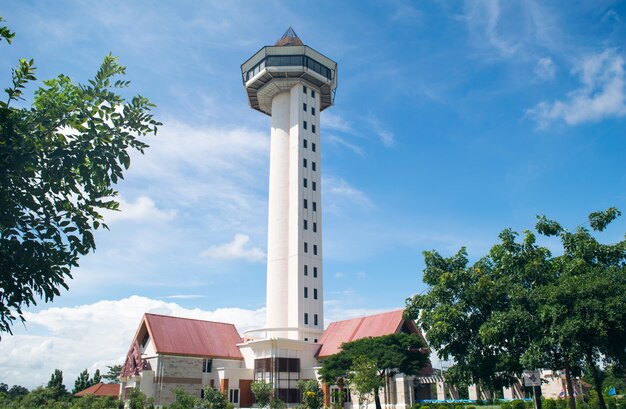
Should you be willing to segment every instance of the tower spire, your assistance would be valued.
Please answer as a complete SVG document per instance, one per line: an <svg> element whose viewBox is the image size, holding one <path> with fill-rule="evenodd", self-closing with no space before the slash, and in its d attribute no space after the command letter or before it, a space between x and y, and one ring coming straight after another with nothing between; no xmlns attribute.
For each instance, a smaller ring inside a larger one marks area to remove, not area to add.
<svg viewBox="0 0 626 409"><path fill-rule="evenodd" d="M300 46L304 45L303 43L294 30L290 25L289 27L280 39L276 41L275 46Z"/></svg>

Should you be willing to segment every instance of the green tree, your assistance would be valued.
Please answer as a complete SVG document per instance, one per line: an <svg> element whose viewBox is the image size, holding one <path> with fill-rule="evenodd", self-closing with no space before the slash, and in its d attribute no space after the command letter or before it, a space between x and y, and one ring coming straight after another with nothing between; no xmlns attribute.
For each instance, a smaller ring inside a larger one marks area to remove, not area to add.
<svg viewBox="0 0 626 409"><path fill-rule="evenodd" d="M537 230L547 236L556 236L560 238L564 253L554 259L555 273L557 279L553 285L544 287L541 296L545 301L540 310L544 323L550 330L550 338L562 346L569 365L584 366L592 376L600 408L606 409L602 388L602 380L596 364L602 359L607 363L626 364L626 281L626 239L614 244L601 244L591 233L589 229L579 226L573 232L564 228L557 222L542 216L538 218ZM596 212L589 214L589 225L594 232L601 232L614 220L622 214L617 208L610 208L605 211ZM574 407L573 387L568 379L568 386L570 398L570 409Z"/></svg>
<svg viewBox="0 0 626 409"><path fill-rule="evenodd" d="M322 361L321 377L326 380L339 379L349 373L356 359L362 356L366 356L374 362L377 368L379 377L384 385L389 377L399 373L410 375L416 374L429 362L425 346L420 337L414 334L398 333L379 337L369 337L342 344L340 351L334 358L328 358ZM373 391L377 409L381 408L378 390Z"/></svg>
<svg viewBox="0 0 626 409"><path fill-rule="evenodd" d="M106 226L101 213L103 209L117 210L119 205L114 199L118 192L113 188L130 164L129 151L143 152L147 145L139 139L156 131L159 124L149 111L153 106L145 97L137 96L128 101L114 91L128 86L129 82L117 78L126 73L115 57L107 55L93 79L86 84L76 84L65 75L46 81L35 91L32 107L15 107L15 103L24 97L25 87L36 80L34 61L21 59L12 73L12 82L6 89L6 99L0 103L0 225L0 332L10 332L16 317L24 322L23 307L36 304L39 299L49 302L60 295L60 288L68 289L67 280L72 278L71 269L77 267L80 257L95 249L93 231ZM0 37L10 43L13 34L0 22Z"/></svg>
<svg viewBox="0 0 626 409"><path fill-rule="evenodd" d="M29 390L26 388L20 385L14 385L8 390L7 394L9 398L9 399L14 400L24 396L28 394Z"/></svg>
<svg viewBox="0 0 626 409"><path fill-rule="evenodd" d="M119 383L119 377L121 372L122 366L123 365L115 365L111 366L107 366L108 370L106 374L102 375L102 378L107 380L109 384L110 383Z"/></svg>
<svg viewBox="0 0 626 409"><path fill-rule="evenodd" d="M575 406L571 374L586 364L592 373L600 356L608 361L624 362L626 313L626 269L626 241L611 245L600 244L587 229L580 227L571 234L557 223L542 216L535 227L540 234L561 236L563 256L553 257L546 247L537 246L533 232L525 231L521 242L517 242L517 233L505 229L500 235L500 242L491 249L489 254L470 266L464 248L451 258L443 258L435 251L424 253L426 264L423 279L429 287L427 292L407 300L407 315L412 318L417 318L430 344L443 359L453 358L455 363L445 376L454 384L476 383L492 390L507 385L525 369L546 368L565 369L571 408ZM604 212L591 213L589 222L593 230L600 231L620 213L612 208Z"/></svg>
<svg viewBox="0 0 626 409"><path fill-rule="evenodd" d="M63 374L61 370L55 369L47 385L47 389L49 390L51 398L57 400L58 400L68 395L68 391L63 383Z"/></svg>
<svg viewBox="0 0 626 409"><path fill-rule="evenodd" d="M172 404L167 407L170 409L180 409L199 408L201 399L198 397L186 392L183 388L178 387L173 390L174 394L175 400Z"/></svg>
<svg viewBox="0 0 626 409"><path fill-rule="evenodd" d="M316 380L302 380L298 382L298 388L302 396L302 406L306 409L321 409L324 405L324 397L323 392L318 381Z"/></svg>
<svg viewBox="0 0 626 409"><path fill-rule="evenodd" d="M102 377L99 369L96 369L93 376L90 381L90 386L96 385L102 381Z"/></svg>
<svg viewBox="0 0 626 409"><path fill-rule="evenodd" d="M129 409L145 409L154 408L153 398L149 398L142 392L137 388L132 388L128 393L127 397L128 399L127 403Z"/></svg>
<svg viewBox="0 0 626 409"><path fill-rule="evenodd" d="M85 370L81 372L75 381L74 386L72 393L74 394L86 389L91 386L91 384L89 380L89 374L87 369L85 369Z"/></svg>
<svg viewBox="0 0 626 409"><path fill-rule="evenodd" d="M323 359L322 365L319 370L319 374L321 381L328 385L337 385L339 392L334 404L341 408L345 399L345 390L347 387L349 374L352 363L352 359L346 354L335 354Z"/></svg>
<svg viewBox="0 0 626 409"><path fill-rule="evenodd" d="M359 407L364 406L369 402L369 397L370 395L374 396L378 394L379 389L384 386L384 379L379 376L378 372L378 368L375 362L364 355L355 357L349 376L349 383L352 389L357 393L358 397Z"/></svg>
<svg viewBox="0 0 626 409"><path fill-rule="evenodd" d="M228 409L231 405L226 396L226 393L215 389L209 386L204 388L204 395L203 399L204 405L203 407L210 409Z"/></svg>
<svg viewBox="0 0 626 409"><path fill-rule="evenodd" d="M251 384L251 390L254 395L257 404L259 408L264 408L268 406L271 400L274 395L274 388L272 384L268 382L262 381L256 381Z"/></svg>

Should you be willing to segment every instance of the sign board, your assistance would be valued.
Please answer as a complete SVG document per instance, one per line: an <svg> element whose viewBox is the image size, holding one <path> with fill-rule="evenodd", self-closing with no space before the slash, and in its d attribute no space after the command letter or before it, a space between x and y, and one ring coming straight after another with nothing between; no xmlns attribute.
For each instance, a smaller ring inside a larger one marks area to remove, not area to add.
<svg viewBox="0 0 626 409"><path fill-rule="evenodd" d="M524 371L523 376L524 386L541 386L541 382L540 373L539 371Z"/></svg>

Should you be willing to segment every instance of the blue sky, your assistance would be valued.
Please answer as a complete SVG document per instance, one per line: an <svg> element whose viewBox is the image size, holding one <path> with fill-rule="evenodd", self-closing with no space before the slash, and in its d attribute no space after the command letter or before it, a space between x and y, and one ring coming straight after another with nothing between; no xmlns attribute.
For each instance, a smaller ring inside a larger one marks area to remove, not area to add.
<svg viewBox="0 0 626 409"><path fill-rule="evenodd" d="M531 229L537 214L545 214L572 228L582 224L590 212L615 206L626 212L626 75L625 71L626 3L622 1L555 2L517 1L371 1L262 1L186 1L170 2L128 1L23 1L6 3L0 12L17 35L12 46L0 46L0 83L6 87L18 58L35 58L41 80L63 73L80 82L92 77L105 54L112 52L126 68L132 91L148 97L158 106L154 113L164 124L145 155L134 155L130 171L119 187L122 213L107 215L111 230L96 234L97 251L83 258L68 291L52 303L29 309L28 324L0 341L0 382L31 387L46 382L54 368L63 368L68 385L85 366L92 371L122 361L142 313L150 311L234 322L242 330L261 325L264 318L269 142L269 118L248 108L239 66L264 45L273 44L291 24L304 42L339 63L339 84L334 105L321 116L325 318L332 320L401 307L406 297L421 290L422 251L435 249L447 256L466 245L472 260L485 254L503 228ZM623 217L600 237L608 243L623 239L626 223ZM543 241L557 252L557 242Z"/></svg>

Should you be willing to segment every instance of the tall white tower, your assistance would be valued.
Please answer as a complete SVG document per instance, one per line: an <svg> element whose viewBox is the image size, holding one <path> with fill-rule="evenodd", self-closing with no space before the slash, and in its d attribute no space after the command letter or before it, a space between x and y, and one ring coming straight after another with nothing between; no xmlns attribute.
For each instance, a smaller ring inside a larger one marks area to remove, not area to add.
<svg viewBox="0 0 626 409"><path fill-rule="evenodd" d="M241 66L244 85L252 108L271 116L271 141L270 162L266 312L266 326L273 337L316 342L323 330L322 214L321 201L320 112L332 105L337 84L337 63L303 44L291 27L273 46L265 46Z"/></svg>

